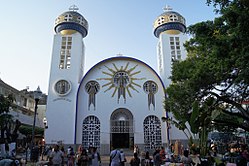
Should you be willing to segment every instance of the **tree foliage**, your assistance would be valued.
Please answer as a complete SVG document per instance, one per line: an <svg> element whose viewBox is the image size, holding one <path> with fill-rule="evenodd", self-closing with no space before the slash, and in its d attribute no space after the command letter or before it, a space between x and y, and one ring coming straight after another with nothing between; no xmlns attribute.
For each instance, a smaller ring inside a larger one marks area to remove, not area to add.
<svg viewBox="0 0 249 166"><path fill-rule="evenodd" d="M32 126L26 125L22 125L21 127L20 125L19 131L20 133L26 136L32 135ZM35 127L35 129L34 134L37 135L43 135L44 133L44 129L43 128Z"/></svg>
<svg viewBox="0 0 249 166"><path fill-rule="evenodd" d="M18 136L17 132L18 132L19 127L21 126L21 122L18 120L13 120L13 118L11 114L9 114L9 112L11 108L13 101L13 97L10 95L6 97L5 97L2 95L0 95L0 127L1 135L0 142L3 143L7 141L8 142L12 142L16 140Z"/></svg>
<svg viewBox="0 0 249 166"><path fill-rule="evenodd" d="M186 60L173 62L172 73L172 84L166 89L167 97L165 103L166 110L181 115L178 121L188 122L193 133L200 133L204 127L208 130L215 126L227 126L235 128L239 127L249 131L249 109L248 105L249 97L249 37L249 21L249 1L245 0L207 0L207 5L214 5L215 11L220 15L213 20L206 21L197 23L188 27L187 31L192 37L189 41L185 43L185 47L188 53Z"/></svg>

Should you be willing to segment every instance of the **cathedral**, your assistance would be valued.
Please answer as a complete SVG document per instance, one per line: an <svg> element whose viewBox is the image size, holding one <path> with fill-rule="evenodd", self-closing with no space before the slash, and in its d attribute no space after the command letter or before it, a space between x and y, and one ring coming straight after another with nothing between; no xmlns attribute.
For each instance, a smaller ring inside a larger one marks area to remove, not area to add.
<svg viewBox="0 0 249 166"><path fill-rule="evenodd" d="M121 148L131 148L136 145L145 150L153 149L156 147L169 145L173 140L186 139L181 131L178 130L173 126L162 121L162 117L168 117L173 116L164 111L165 89L170 83L169 77L171 72L171 63L175 60L183 60L186 56L186 52L182 44L188 39L184 33L186 29L184 17L167 6L164 12L155 19L154 24L154 34L158 39L157 51L158 67L159 74L152 68L141 60L132 57L119 55L105 59L92 66L92 68L84 74L85 54L84 38L88 36L88 21L74 8L72 8L57 17L54 28L55 32L53 45L50 76L48 93L46 117L48 127L45 131L45 138L46 144L53 144L61 142L65 145L82 146L86 148L91 147L97 147L102 154L108 154L112 147Z"/></svg>

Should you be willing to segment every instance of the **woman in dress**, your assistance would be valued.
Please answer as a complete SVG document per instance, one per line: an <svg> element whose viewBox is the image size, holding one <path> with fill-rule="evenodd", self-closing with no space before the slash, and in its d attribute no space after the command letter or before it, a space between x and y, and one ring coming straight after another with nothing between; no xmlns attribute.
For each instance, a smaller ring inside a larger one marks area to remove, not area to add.
<svg viewBox="0 0 249 166"><path fill-rule="evenodd" d="M86 149L82 149L81 154L80 152L77 160L77 165L80 166L88 166L89 160L89 159Z"/></svg>
<svg viewBox="0 0 249 166"><path fill-rule="evenodd" d="M99 152L97 152L97 147L93 147L92 158L92 166L99 166L101 164L101 160Z"/></svg>

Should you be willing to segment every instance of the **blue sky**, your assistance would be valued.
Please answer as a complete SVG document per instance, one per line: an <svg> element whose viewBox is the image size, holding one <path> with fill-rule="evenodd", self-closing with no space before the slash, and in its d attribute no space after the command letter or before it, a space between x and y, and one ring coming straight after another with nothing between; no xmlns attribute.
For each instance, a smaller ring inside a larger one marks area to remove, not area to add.
<svg viewBox="0 0 249 166"><path fill-rule="evenodd" d="M39 86L44 93L47 93L49 77L52 47L54 31L54 22L57 16L66 11L70 6L75 4L79 8L79 12L88 20L89 26L88 36L84 40L86 49L85 56L85 73L95 64L100 61L120 53L124 55L133 57L143 61L149 65L157 71L156 50L157 39L153 34L153 23L157 17L163 12L162 8L167 5L171 6L174 11L178 12L186 18L187 26L202 21L209 20L213 20L216 16L213 11L213 6L206 6L206 0L39 0L27 0L23 1L15 0L1 1L0 12L1 18L0 31L2 32L0 43L1 54L0 67L0 78L8 84L19 90L25 89L28 85L29 90L34 90Z"/></svg>

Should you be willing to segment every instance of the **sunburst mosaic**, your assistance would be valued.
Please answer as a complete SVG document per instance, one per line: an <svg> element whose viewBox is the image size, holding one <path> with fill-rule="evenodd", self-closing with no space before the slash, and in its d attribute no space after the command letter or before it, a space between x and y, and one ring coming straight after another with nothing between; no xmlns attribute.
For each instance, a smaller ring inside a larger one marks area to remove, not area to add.
<svg viewBox="0 0 249 166"><path fill-rule="evenodd" d="M137 65L136 65L132 67L128 66L131 64L128 62L124 66L116 67L118 66L114 63L112 63L112 67L109 67L105 65L104 64L105 68L109 71L102 71L103 74L107 76L108 77L100 78L96 79L99 80L104 80L108 82L103 85L102 84L102 88L108 88L103 92L111 91L109 90L113 90L112 97L114 97L117 93L118 99L118 104L121 96L122 96L124 100L125 103L126 101L126 95L127 93L129 97L132 97L131 91L135 91L138 93L139 93L138 88L141 88L141 85L135 82L136 81L145 79L147 78L139 78L135 76L140 73L141 73L141 70L137 70L135 69L139 66Z"/></svg>

